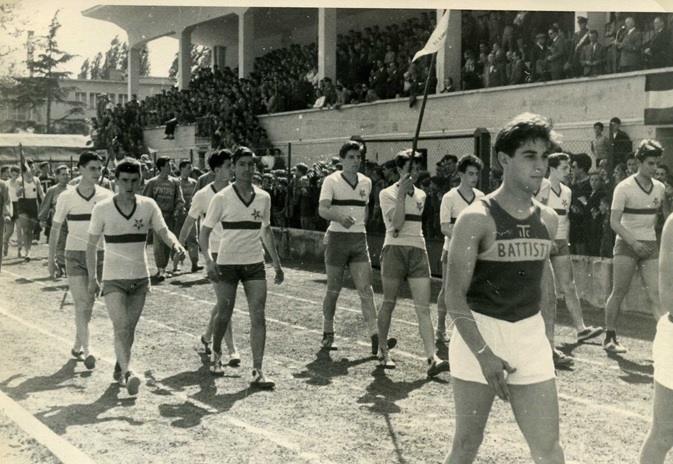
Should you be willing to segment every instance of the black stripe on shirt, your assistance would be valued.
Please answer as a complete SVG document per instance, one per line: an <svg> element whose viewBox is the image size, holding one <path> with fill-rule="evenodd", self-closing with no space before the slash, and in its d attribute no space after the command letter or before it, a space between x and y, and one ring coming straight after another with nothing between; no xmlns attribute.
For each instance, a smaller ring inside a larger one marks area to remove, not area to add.
<svg viewBox="0 0 673 464"><path fill-rule="evenodd" d="M567 210L563 209L554 209L555 212L560 216L565 216L567 214Z"/></svg>
<svg viewBox="0 0 673 464"><path fill-rule="evenodd" d="M405 217L405 221L411 221L422 222L422 216L420 215L406 214Z"/></svg>
<svg viewBox="0 0 673 464"><path fill-rule="evenodd" d="M118 244L123 243L130 243L145 242L147 239L147 233L141 233L137 234L132 234L110 235L104 235L106 243L114 243Z"/></svg>
<svg viewBox="0 0 673 464"><path fill-rule="evenodd" d="M70 221L90 221L91 219L91 214L68 214L67 216L67 220Z"/></svg>
<svg viewBox="0 0 673 464"><path fill-rule="evenodd" d="M366 206L366 202L361 200L338 200L334 199L336 200L332 200L331 206L355 206L364 207Z"/></svg>
<svg viewBox="0 0 673 464"><path fill-rule="evenodd" d="M654 208L624 208L623 213L629 214L644 215L654 215L658 213L658 209Z"/></svg>
<svg viewBox="0 0 673 464"><path fill-rule="evenodd" d="M239 221L235 222L233 221L229 222L225 221L222 221L222 228L225 230L252 230L261 229L261 222L247 221Z"/></svg>

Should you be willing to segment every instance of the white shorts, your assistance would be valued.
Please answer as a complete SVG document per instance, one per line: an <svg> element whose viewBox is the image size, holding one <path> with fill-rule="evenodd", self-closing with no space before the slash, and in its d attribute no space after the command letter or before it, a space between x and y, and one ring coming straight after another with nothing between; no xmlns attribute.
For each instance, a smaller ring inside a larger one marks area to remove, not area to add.
<svg viewBox="0 0 673 464"><path fill-rule="evenodd" d="M656 335L654 340L652 349L654 364L654 380L665 387L673 390L673 323L669 319L667 315L661 317L657 325Z"/></svg>
<svg viewBox="0 0 673 464"><path fill-rule="evenodd" d="M555 373L551 348L545 333L545 326L544 321L540 313L520 321L514 323L483 315L472 311L472 315L483 338L493 353L509 363L511 367L516 368L516 372L509 374L505 373L507 383L515 385L528 385L538 383L555 378ZM460 335L458 329L454 327L449 349L449 357L452 377L466 381L487 384L478 360Z"/></svg>

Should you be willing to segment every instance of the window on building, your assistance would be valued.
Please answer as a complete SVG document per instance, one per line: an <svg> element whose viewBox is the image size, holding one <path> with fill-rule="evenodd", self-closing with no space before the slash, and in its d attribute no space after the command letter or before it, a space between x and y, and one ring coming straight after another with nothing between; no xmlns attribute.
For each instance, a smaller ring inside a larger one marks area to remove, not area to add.
<svg viewBox="0 0 673 464"><path fill-rule="evenodd" d="M97 107L97 94L95 93L89 93L89 107L93 109L96 109Z"/></svg>

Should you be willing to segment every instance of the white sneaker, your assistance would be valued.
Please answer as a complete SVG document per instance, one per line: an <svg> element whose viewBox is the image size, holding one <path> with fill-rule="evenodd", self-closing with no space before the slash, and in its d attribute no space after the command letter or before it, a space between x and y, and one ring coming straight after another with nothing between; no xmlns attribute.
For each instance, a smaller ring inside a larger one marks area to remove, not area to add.
<svg viewBox="0 0 673 464"><path fill-rule="evenodd" d="M603 348L606 352L618 354L626 353L628 350L617 342L616 339L612 339L614 340L604 341L603 346Z"/></svg>

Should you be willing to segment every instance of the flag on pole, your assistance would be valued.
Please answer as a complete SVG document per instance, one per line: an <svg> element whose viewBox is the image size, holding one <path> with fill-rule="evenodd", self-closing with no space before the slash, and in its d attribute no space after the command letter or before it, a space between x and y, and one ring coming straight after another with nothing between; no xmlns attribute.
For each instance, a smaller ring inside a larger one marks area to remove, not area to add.
<svg viewBox="0 0 673 464"><path fill-rule="evenodd" d="M30 172L31 170L25 158L22 147L22 144L19 144L20 164L21 173L24 174L22 173Z"/></svg>
<svg viewBox="0 0 673 464"><path fill-rule="evenodd" d="M447 9L442 16L433 32L424 47L414 55L413 62L420 57L428 54L435 53L442 47L445 42L448 30L449 14L451 10Z"/></svg>

